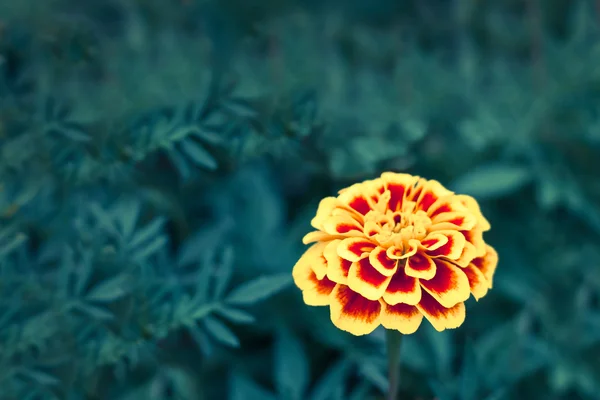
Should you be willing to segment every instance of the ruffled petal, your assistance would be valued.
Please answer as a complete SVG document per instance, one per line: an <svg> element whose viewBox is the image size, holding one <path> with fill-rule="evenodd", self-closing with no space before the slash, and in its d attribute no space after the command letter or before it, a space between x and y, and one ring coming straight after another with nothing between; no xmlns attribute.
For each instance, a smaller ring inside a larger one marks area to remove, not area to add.
<svg viewBox="0 0 600 400"><path fill-rule="evenodd" d="M489 222L483 215L481 211L478 203L473 197L466 195L457 195L456 198L471 212L476 216L477 220L477 224L484 232L490 230L491 226Z"/></svg>
<svg viewBox="0 0 600 400"><path fill-rule="evenodd" d="M464 236L468 244L472 244L475 250L476 257L481 257L485 255L486 251L486 244L483 238L483 231L480 227L476 227L468 231L463 231L461 232Z"/></svg>
<svg viewBox="0 0 600 400"><path fill-rule="evenodd" d="M316 275L318 279L322 279L326 275L327 267L327 261L324 256L324 251L329 242L318 242L309 247L299 259L294 267L294 271L298 268L310 268Z"/></svg>
<svg viewBox="0 0 600 400"><path fill-rule="evenodd" d="M304 302L308 305L318 306L329 304L330 300L329 296L335 285L335 283L326 278L319 279L311 266L310 260L315 259L310 255L307 257L303 256L295 266L292 272L293 279L297 287L302 291ZM305 254L311 251L311 247Z"/></svg>
<svg viewBox="0 0 600 400"><path fill-rule="evenodd" d="M346 285L337 284L333 290L330 296L331 301L330 306L330 314L333 324L340 329L356 335L363 335L371 333L380 323L380 317L382 309L381 303L378 300L374 301L368 299L353 291Z"/></svg>
<svg viewBox="0 0 600 400"><path fill-rule="evenodd" d="M435 234L441 234L446 236L447 240L445 244L432 250L426 251L426 254L431 257L443 257L454 260L458 259L461 255L465 246L466 240L464 235L457 231L444 230L442 231L436 231Z"/></svg>
<svg viewBox="0 0 600 400"><path fill-rule="evenodd" d="M382 302L381 324L387 329L397 330L403 334L410 334L415 333L422 321L423 316L415 306L406 304L400 304L392 305L386 304L383 300Z"/></svg>
<svg viewBox="0 0 600 400"><path fill-rule="evenodd" d="M390 198L388 204L388 210L395 211L401 210L405 197L412 186L418 181L419 177L412 176L408 174L386 172L381 175L381 178L385 181L387 190L390 194Z"/></svg>
<svg viewBox="0 0 600 400"><path fill-rule="evenodd" d="M474 258L476 258L477 254L477 250L476 250L475 246L468 242L466 242L460 257L457 259L452 261L461 267L465 267L471 263Z"/></svg>
<svg viewBox="0 0 600 400"><path fill-rule="evenodd" d="M436 250L448 243L448 236L440 232L432 232L427 235L420 243L423 248L427 250Z"/></svg>
<svg viewBox="0 0 600 400"><path fill-rule="evenodd" d="M382 297L391 279L391 276L385 276L378 272L371 264L368 258L364 258L352 264L348 273L348 286L354 291L361 294L361 295L370 300L377 300Z"/></svg>
<svg viewBox="0 0 600 400"><path fill-rule="evenodd" d="M303 244L308 244L319 241L323 241L330 240L337 237L321 231L312 231L314 232L310 232L304 236L302 240Z"/></svg>
<svg viewBox="0 0 600 400"><path fill-rule="evenodd" d="M376 244L369 240L361 237L354 237L350 238L347 238L341 241L337 248L337 254L341 257L349 261L354 262L360 260L361 258L368 257L369 253L376 248Z"/></svg>
<svg viewBox="0 0 600 400"><path fill-rule="evenodd" d="M405 267L405 271L407 275L412 277L427 280L433 279L436 274L437 267L433 260L428 256L421 252L419 252L408 258Z"/></svg>
<svg viewBox="0 0 600 400"><path fill-rule="evenodd" d="M483 274L489 284L489 288L492 288L493 284L493 278L496 267L498 263L498 254L495 249L488 245L486 245L486 252L485 256L478 258L474 259L471 264L482 271Z"/></svg>
<svg viewBox="0 0 600 400"><path fill-rule="evenodd" d="M386 249L380 247L376 248L370 252L369 257L370 264L380 273L385 276L390 276L394 274L397 270L398 260L387 257L386 253Z"/></svg>
<svg viewBox="0 0 600 400"><path fill-rule="evenodd" d="M400 246L391 245L386 251L387 257L393 259L405 259L415 255L420 245L419 241L415 239L409 240L407 248Z"/></svg>
<svg viewBox="0 0 600 400"><path fill-rule="evenodd" d="M442 213L433 218L432 221L433 225L430 227L430 231L447 230L469 230L475 227L477 223L477 219L472 213L464 212L454 212Z"/></svg>
<svg viewBox="0 0 600 400"><path fill-rule="evenodd" d="M478 300L486 295L490 286L483 273L483 272L472 264L471 264L464 268L463 267L463 271L467 276L469 283L471 292L476 300Z"/></svg>
<svg viewBox="0 0 600 400"><path fill-rule="evenodd" d="M460 302L466 301L470 295L470 288L468 279L464 272L458 267L451 263L438 258L433 260L436 266L436 272L434 277L428 281L424 280L419 281L424 291L426 291L437 301L443 306L449 308Z"/></svg>
<svg viewBox="0 0 600 400"><path fill-rule="evenodd" d="M422 190L420 191L418 199L416 199L416 211L421 210L427 212L434 203L439 199L446 196L453 194L453 193L442 186L438 181L434 180L428 180L424 185Z"/></svg>
<svg viewBox="0 0 600 400"><path fill-rule="evenodd" d="M323 230L327 233L334 235L357 236L363 236L363 228L359 222L349 216L345 215L339 215L335 216L332 216L323 221Z"/></svg>
<svg viewBox="0 0 600 400"><path fill-rule="evenodd" d="M347 283L348 272L352 263L349 261L341 258L338 254L337 248L341 242L339 239L330 241L324 250L324 256L327 262L327 278L335 282L345 284Z"/></svg>
<svg viewBox="0 0 600 400"><path fill-rule="evenodd" d="M426 292L423 292L421 300L417 307L424 316L432 325L437 331L442 331L446 329L453 329L459 327L464 322L466 315L466 310L463 302L458 303L450 308L443 307L439 302Z"/></svg>
<svg viewBox="0 0 600 400"><path fill-rule="evenodd" d="M383 295L383 299L387 304L394 305L401 303L412 305L418 304L421 298L421 287L419 283L419 280L406 274L404 269L400 268L393 276L387 287L385 292Z"/></svg>

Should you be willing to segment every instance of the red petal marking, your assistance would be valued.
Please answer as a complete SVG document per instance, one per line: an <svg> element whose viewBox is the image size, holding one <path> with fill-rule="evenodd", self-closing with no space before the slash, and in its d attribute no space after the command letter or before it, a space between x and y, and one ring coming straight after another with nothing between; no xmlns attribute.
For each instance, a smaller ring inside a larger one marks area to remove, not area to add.
<svg viewBox="0 0 600 400"><path fill-rule="evenodd" d="M393 211L397 211L401 209L406 189L405 185L394 183L388 183L387 188L391 195L390 199L388 203L388 208Z"/></svg>
<svg viewBox="0 0 600 400"><path fill-rule="evenodd" d="M387 257L386 252L386 248L378 247L369 254L369 260L371 264L377 271L386 276L391 276L395 271L397 264L397 260Z"/></svg>
<svg viewBox="0 0 600 400"><path fill-rule="evenodd" d="M446 235L440 234L433 232L420 242L423 247L428 250L435 250L439 248L448 243L449 239Z"/></svg>
<svg viewBox="0 0 600 400"><path fill-rule="evenodd" d="M348 250L349 251L353 253L358 257L362 257L363 253L372 251L376 246L373 243L366 241L357 242L359 241L351 243L347 248Z"/></svg>
<svg viewBox="0 0 600 400"><path fill-rule="evenodd" d="M436 266L432 259L424 254L420 252L418 252L407 259L407 262L405 268L407 275L417 278L421 279L426 280L432 279L436 274Z"/></svg>
<svg viewBox="0 0 600 400"><path fill-rule="evenodd" d="M379 317L381 310L381 305L379 301L372 301L365 298L359 294L351 290L348 286L340 285L336 294L337 299L342 306L341 313L354 319L371 324L375 319Z"/></svg>
<svg viewBox="0 0 600 400"><path fill-rule="evenodd" d="M364 258L358 261L358 266L357 275L360 280L367 283L371 286L378 287L382 285L387 279L387 277L378 272L371 264L368 258Z"/></svg>
<svg viewBox="0 0 600 400"><path fill-rule="evenodd" d="M486 251L486 247L485 243L483 239L483 231L479 228L474 228L468 231L461 231L467 242L473 244L476 251L476 257L480 257L484 256Z"/></svg>
<svg viewBox="0 0 600 400"><path fill-rule="evenodd" d="M423 316L415 306L402 303L399 303L395 305L390 305L383 302L383 311L381 317L381 324L387 329L397 330L404 334L410 334L415 332L422 322Z"/></svg>
<svg viewBox="0 0 600 400"><path fill-rule="evenodd" d="M433 259L436 266L436 271L435 275L431 280L420 280L421 286L433 296L438 301L444 306L451 307L460 302L466 301L470 294L468 279L462 270L450 263L439 259Z"/></svg>
<svg viewBox="0 0 600 400"><path fill-rule="evenodd" d="M463 212L458 212L454 211L449 213L441 213L431 219L433 224L430 228L430 231L447 230L469 230L474 228L477 222L476 216Z"/></svg>
<svg viewBox="0 0 600 400"><path fill-rule="evenodd" d="M430 267L430 263L429 258L420 253L417 253L408 259L408 262L413 270L420 271L424 271L429 269Z"/></svg>
<svg viewBox="0 0 600 400"><path fill-rule="evenodd" d="M486 245L486 252L485 256L474 259L471 263L477 268L481 270L484 276L489 283L490 287L492 287L493 281L493 277L498 261L498 255L495 249L488 245Z"/></svg>
<svg viewBox="0 0 600 400"><path fill-rule="evenodd" d="M370 211L371 211L371 207L367 201L364 197L357 197L350 201L349 206L353 209L360 213L360 214L365 215Z"/></svg>
<svg viewBox="0 0 600 400"><path fill-rule="evenodd" d="M429 212L429 217L432 218L440 214L453 211L452 208L449 203L446 202L435 208Z"/></svg>
<svg viewBox="0 0 600 400"><path fill-rule="evenodd" d="M316 291L320 294L327 295L329 295L332 291L336 284L336 283L330 280L326 277L319 281L312 270L309 278L310 280L315 286Z"/></svg>
<svg viewBox="0 0 600 400"><path fill-rule="evenodd" d="M419 302L421 295L421 288L417 279L406 275L404 269L399 269L393 276L386 289L386 291L383 296L384 300L389 304L405 303L410 304L416 304Z"/></svg>
<svg viewBox="0 0 600 400"><path fill-rule="evenodd" d="M337 247L337 254L341 257L352 262L357 261L361 258L367 255L374 249L375 249L376 245L365 238L355 237L353 238L347 238L341 241Z"/></svg>
<svg viewBox="0 0 600 400"><path fill-rule="evenodd" d="M459 233L455 231L444 233L448 240L446 244L436 249L427 251L427 255L431 257L446 257L455 260L461 256L463 249L465 245L465 241L464 236Z"/></svg>
<svg viewBox="0 0 600 400"><path fill-rule="evenodd" d="M489 284L480 270L472 265L470 265L465 268L463 268L463 272L467 275L469 282L471 292L475 298L477 300L485 296L489 288Z"/></svg>
<svg viewBox="0 0 600 400"><path fill-rule="evenodd" d="M416 209L419 210L428 211L429 208L437 201L438 197L435 195L429 190L428 190L424 192L423 192L420 199L417 203L417 205Z"/></svg>
<svg viewBox="0 0 600 400"><path fill-rule="evenodd" d="M341 234L349 232L355 230L359 230L358 228L352 225L346 224L340 224L339 226L338 224L336 231Z"/></svg>
<svg viewBox="0 0 600 400"><path fill-rule="evenodd" d="M465 307L463 302L457 303L454 307L447 308L441 305L438 301L425 291L423 291L421 300L417 306L418 308L430 322L437 331L441 331L445 329L451 329L456 328L464 322L465 316Z"/></svg>
<svg viewBox="0 0 600 400"><path fill-rule="evenodd" d="M336 234L358 233L362 234L363 229L361 223L347 216L338 215L330 217L323 222L324 229L327 233Z"/></svg>

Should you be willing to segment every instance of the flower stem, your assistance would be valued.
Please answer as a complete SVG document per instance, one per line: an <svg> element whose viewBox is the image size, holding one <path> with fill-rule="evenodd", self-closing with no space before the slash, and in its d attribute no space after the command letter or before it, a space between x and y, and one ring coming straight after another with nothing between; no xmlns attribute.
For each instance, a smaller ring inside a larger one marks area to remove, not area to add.
<svg viewBox="0 0 600 400"><path fill-rule="evenodd" d="M389 383L387 397L386 395L386 400L397 400L397 397L399 385L400 348L402 339L402 334L395 330L386 329L386 339L388 362L388 379Z"/></svg>

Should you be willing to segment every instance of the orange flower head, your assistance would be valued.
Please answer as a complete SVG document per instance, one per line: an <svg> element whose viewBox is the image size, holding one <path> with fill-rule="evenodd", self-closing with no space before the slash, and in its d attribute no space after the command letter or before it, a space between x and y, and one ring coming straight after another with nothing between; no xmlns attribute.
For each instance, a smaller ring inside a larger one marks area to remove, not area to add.
<svg viewBox="0 0 600 400"><path fill-rule="evenodd" d="M491 227L481 212L476 200L469 196L456 194L443 187L439 182L405 174L385 172L378 178L353 185L340 191L338 196L323 198L311 223L316 230L307 234L303 239L304 244L312 243L293 268L294 283L302 290L304 302L315 307L329 305L332 322L339 328L355 335L368 334L381 324L386 328L397 330L404 334L415 333L424 317L439 331L459 327L465 319L465 302L471 294L478 300L492 287L493 276L498 260L497 252L483 241L483 233Z"/></svg>

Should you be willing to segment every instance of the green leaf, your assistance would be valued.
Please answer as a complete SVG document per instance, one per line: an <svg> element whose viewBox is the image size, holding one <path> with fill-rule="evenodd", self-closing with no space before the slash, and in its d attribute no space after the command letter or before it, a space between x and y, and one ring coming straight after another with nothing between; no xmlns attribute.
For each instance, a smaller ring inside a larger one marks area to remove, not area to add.
<svg viewBox="0 0 600 400"><path fill-rule="evenodd" d="M478 399L477 395L479 386L479 373L477 359L474 346L470 340L466 344L462 364L460 380L460 400L474 400Z"/></svg>
<svg viewBox="0 0 600 400"><path fill-rule="evenodd" d="M245 376L236 374L231 377L230 384L230 393L229 400L275 400L278 398Z"/></svg>
<svg viewBox="0 0 600 400"><path fill-rule="evenodd" d="M285 329L282 329L279 333L275 342L275 383L281 399L299 400L304 398L304 394L309 382L309 362L306 355L307 353L298 339Z"/></svg>
<svg viewBox="0 0 600 400"><path fill-rule="evenodd" d="M100 283L91 289L86 297L88 301L108 302L116 300L126 295L131 288L131 278L127 275L120 275Z"/></svg>
<svg viewBox="0 0 600 400"><path fill-rule="evenodd" d="M478 167L459 178L450 185L451 189L458 193L468 194L478 198L496 198L506 196L511 194L522 188L532 180L533 176L530 169L520 166L504 164L489 164L489 165Z"/></svg>
<svg viewBox="0 0 600 400"><path fill-rule="evenodd" d="M239 340L235 334L223 323L217 319L212 317L208 317L203 320L204 326L208 333L214 338L218 341L226 345L233 347L239 347L240 345Z"/></svg>
<svg viewBox="0 0 600 400"><path fill-rule="evenodd" d="M158 236L140 248L135 250L134 257L138 262L142 262L146 260L146 259L162 249L166 244L168 240L166 236Z"/></svg>
<svg viewBox="0 0 600 400"><path fill-rule="evenodd" d="M184 153L197 165L206 168L210 170L215 170L218 165L216 159L203 147L194 141L190 139L182 141L181 147Z"/></svg>
<svg viewBox="0 0 600 400"><path fill-rule="evenodd" d="M14 236L6 243L1 246L0 247L0 257L3 257L9 254L23 244L27 240L27 236L23 233L19 233Z"/></svg>
<svg viewBox="0 0 600 400"><path fill-rule="evenodd" d="M227 307L223 306L218 306L215 310L219 315L231 321L231 322L244 324L253 323L255 320L254 316L245 311L237 309Z"/></svg>
<svg viewBox="0 0 600 400"><path fill-rule="evenodd" d="M233 290L226 298L226 302L232 304L251 305L263 300L275 294L283 289L292 282L291 274L285 273L275 275L262 277L246 283Z"/></svg>
<svg viewBox="0 0 600 400"><path fill-rule="evenodd" d="M311 400L325 400L329 399L338 387L343 386L350 364L349 360L342 359L324 373L316 385L311 394L308 398Z"/></svg>
<svg viewBox="0 0 600 400"><path fill-rule="evenodd" d="M144 242L159 235L166 221L166 219L162 217L159 217L154 219L148 224L143 227L136 232L129 243L130 248L136 247L140 245Z"/></svg>
<svg viewBox="0 0 600 400"><path fill-rule="evenodd" d="M214 298L219 299L221 298L229 283L231 279L233 272L233 268L234 254L232 246L228 246L223 249L221 255L221 259L219 264L215 272L215 281Z"/></svg>

